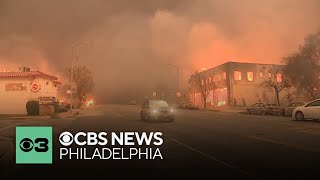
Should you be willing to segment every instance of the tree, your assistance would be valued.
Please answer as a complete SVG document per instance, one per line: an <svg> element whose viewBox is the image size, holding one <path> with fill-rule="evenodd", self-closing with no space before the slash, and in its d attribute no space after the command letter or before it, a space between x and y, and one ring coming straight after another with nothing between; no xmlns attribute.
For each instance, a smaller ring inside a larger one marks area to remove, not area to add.
<svg viewBox="0 0 320 180"><path fill-rule="evenodd" d="M198 72L200 71L195 70L189 81L189 82L193 88L195 88L196 91L200 92L202 99L203 97L204 103L204 109L206 109L206 105L207 99L210 93L210 90L212 90L216 89L216 84L212 81L210 82L208 78L202 73Z"/></svg>
<svg viewBox="0 0 320 180"><path fill-rule="evenodd" d="M271 65L266 67L265 72L262 78L263 80L261 84L261 86L274 91L276 98L278 107L279 105L280 107L280 100L279 95L282 90L290 87L290 83L288 78L284 75L282 69Z"/></svg>
<svg viewBox="0 0 320 180"><path fill-rule="evenodd" d="M307 98L311 100L315 99L320 98L320 32L310 35L305 39L304 45L299 47L298 51L283 58L283 60L286 65L285 72L289 77L291 79L292 83L298 90L302 90Z"/></svg>
<svg viewBox="0 0 320 180"><path fill-rule="evenodd" d="M82 102L84 101L87 94L92 93L92 92L94 88L94 83L93 76L91 71L88 67L83 65L78 65L80 66L75 66L73 70L73 82L74 82L76 86L75 90L79 100ZM69 70L69 76L71 73L69 68Z"/></svg>

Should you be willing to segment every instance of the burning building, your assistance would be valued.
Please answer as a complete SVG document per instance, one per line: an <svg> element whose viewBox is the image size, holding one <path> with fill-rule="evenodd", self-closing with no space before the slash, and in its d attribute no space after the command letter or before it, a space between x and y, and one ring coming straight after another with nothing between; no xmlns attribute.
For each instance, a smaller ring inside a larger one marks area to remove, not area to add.
<svg viewBox="0 0 320 180"><path fill-rule="evenodd" d="M40 97L57 97L57 89L61 82L59 82L57 77L38 71L31 71L30 68L22 67L24 68L19 68L19 71L11 72L5 71L7 72L0 72L0 114L27 114L26 107L26 103L30 100L39 100Z"/></svg>
<svg viewBox="0 0 320 180"><path fill-rule="evenodd" d="M191 91L190 98L192 102L199 106L204 106L205 101L207 107L214 107L227 105L232 106L248 106L258 102L277 104L277 96L273 88L277 88L282 90L278 93L281 105L287 104L294 100L301 99L303 98L299 92L288 86L283 73L284 65L247 63L235 62L227 62L216 67L202 71L191 76ZM195 83L196 79L199 79L199 83Z"/></svg>

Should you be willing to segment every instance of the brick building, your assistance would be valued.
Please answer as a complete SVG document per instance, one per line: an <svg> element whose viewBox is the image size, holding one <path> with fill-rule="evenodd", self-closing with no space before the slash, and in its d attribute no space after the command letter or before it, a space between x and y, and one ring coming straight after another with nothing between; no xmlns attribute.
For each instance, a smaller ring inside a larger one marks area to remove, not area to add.
<svg viewBox="0 0 320 180"><path fill-rule="evenodd" d="M274 78L276 82L282 84L284 79L283 70L284 65L250 63L234 62L227 62L216 67L200 72L199 75L201 78L200 86L205 86L208 84L214 84L214 86L208 86L208 96L206 100L207 107L212 107L228 105L231 106L249 106L257 102L272 103L277 104L274 90L262 86L263 82L268 78ZM279 93L281 105L285 105L294 100L303 99L296 90L289 88L285 88ZM191 101L200 106L203 106L204 100L199 87L196 83L192 83L192 88L190 96Z"/></svg>

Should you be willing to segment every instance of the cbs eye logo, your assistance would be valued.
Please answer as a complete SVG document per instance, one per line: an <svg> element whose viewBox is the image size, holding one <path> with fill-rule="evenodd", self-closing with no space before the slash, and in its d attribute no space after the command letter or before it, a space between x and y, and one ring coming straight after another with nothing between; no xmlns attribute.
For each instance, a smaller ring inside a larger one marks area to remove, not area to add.
<svg viewBox="0 0 320 180"><path fill-rule="evenodd" d="M25 138L20 141L20 149L24 152L29 152L34 148L35 151L38 152L47 152L49 149L48 144L49 142L47 138L36 138L34 142L30 139L29 138Z"/></svg>
<svg viewBox="0 0 320 180"><path fill-rule="evenodd" d="M64 132L60 134L59 139L60 143L64 146L68 146L72 144L73 142L73 135L69 132Z"/></svg>

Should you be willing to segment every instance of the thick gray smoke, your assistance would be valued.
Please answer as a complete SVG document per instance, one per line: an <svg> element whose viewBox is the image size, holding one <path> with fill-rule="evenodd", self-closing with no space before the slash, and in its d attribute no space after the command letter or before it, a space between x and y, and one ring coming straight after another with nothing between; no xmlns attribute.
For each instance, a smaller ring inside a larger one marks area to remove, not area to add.
<svg viewBox="0 0 320 180"><path fill-rule="evenodd" d="M182 85L185 85L187 77L194 68L211 67L227 61L242 61L274 63L278 63L281 57L293 51L302 43L305 36L318 30L320 25L319 17L320 7L320 0L269 0L261 1L257 4L255 0L203 0L199 1L183 0L138 0L134 1L126 0L30 0L26 1L14 0L0 0L0 70L20 66L25 66L60 75L70 64L72 43L79 41L89 42L89 46L76 50L79 57L79 63L87 65L94 71L97 91L99 98L110 102L116 99L125 101L131 96L142 97L159 87L168 88L176 88L176 67L167 64L173 64L179 66Z"/></svg>

